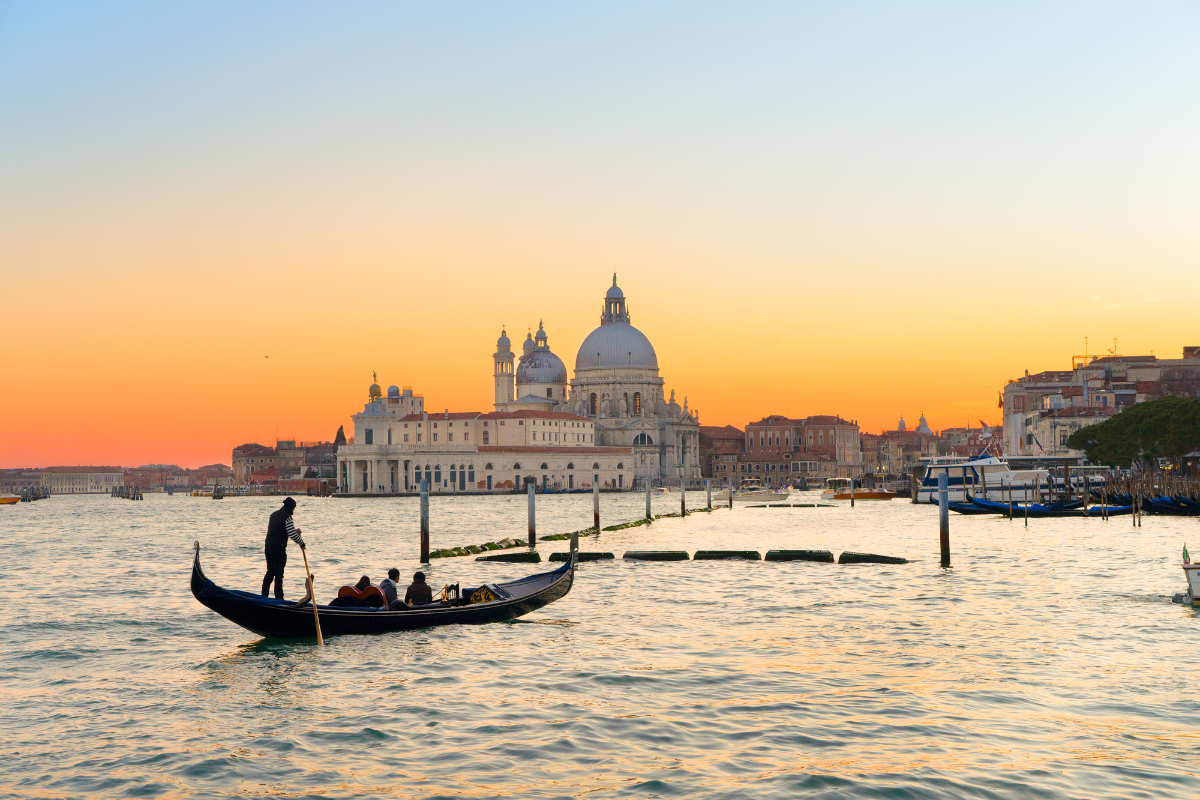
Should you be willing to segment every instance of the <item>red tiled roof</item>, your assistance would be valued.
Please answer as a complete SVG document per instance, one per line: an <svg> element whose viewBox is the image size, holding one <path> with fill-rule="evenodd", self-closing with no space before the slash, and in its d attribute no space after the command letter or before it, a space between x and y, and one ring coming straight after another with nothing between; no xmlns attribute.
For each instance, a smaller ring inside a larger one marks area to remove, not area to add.
<svg viewBox="0 0 1200 800"><path fill-rule="evenodd" d="M718 439L736 439L741 440L745 435L743 431L731 425L727 425L722 427L714 426L700 426L700 433L711 438Z"/></svg>
<svg viewBox="0 0 1200 800"><path fill-rule="evenodd" d="M1083 386L1068 386L1061 389L1061 395L1065 398L1070 397L1083 396Z"/></svg>
<svg viewBox="0 0 1200 800"><path fill-rule="evenodd" d="M508 419L521 418L526 419L530 418L581 421L591 421L584 417L566 412L522 410L507 412L490 412L482 416L486 419Z"/></svg>
<svg viewBox="0 0 1200 800"><path fill-rule="evenodd" d="M430 421L434 421L447 420L451 421L477 418L484 416L483 412L474 411L476 412L451 412L429 413L427 416ZM400 421L422 421L426 415L418 414L410 414L400 418Z"/></svg>
<svg viewBox="0 0 1200 800"><path fill-rule="evenodd" d="M493 419L526 419L530 418L581 421L589 421L586 417L564 412L523 410L507 412L451 412L448 416L445 412L428 415L429 421L435 422L440 420ZM414 422L423 421L425 415L419 414L409 414L399 420L406 422Z"/></svg>
<svg viewBox="0 0 1200 800"><path fill-rule="evenodd" d="M597 454L614 454L633 455L632 448L598 446L580 447L551 447L529 446L480 445L477 449L480 453L496 453L503 452L526 453L555 453L586 454L590 453Z"/></svg>
<svg viewBox="0 0 1200 800"><path fill-rule="evenodd" d="M1160 387L1160 382L1156 381L1138 381L1136 384L1136 391L1139 393L1150 393L1155 391Z"/></svg>
<svg viewBox="0 0 1200 800"><path fill-rule="evenodd" d="M52 473L64 474L83 473L123 473L123 468L110 466L54 466L42 468L37 471Z"/></svg>

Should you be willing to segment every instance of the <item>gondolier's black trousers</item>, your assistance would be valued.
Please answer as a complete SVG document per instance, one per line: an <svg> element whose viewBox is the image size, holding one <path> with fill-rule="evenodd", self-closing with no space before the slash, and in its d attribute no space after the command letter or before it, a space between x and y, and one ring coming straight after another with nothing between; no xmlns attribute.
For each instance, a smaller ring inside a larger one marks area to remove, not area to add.
<svg viewBox="0 0 1200 800"><path fill-rule="evenodd" d="M274 594L277 599L284 599L283 586L283 578L287 557L286 549L267 547L265 551L267 570L263 580L261 594L267 597L272 580L274 583Z"/></svg>

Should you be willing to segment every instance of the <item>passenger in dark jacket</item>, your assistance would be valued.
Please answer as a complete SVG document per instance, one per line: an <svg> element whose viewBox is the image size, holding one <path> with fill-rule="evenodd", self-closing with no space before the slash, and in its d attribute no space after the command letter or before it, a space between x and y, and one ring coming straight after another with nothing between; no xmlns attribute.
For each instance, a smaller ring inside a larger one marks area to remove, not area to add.
<svg viewBox="0 0 1200 800"><path fill-rule="evenodd" d="M272 582L274 583L274 594L277 599L284 599L283 586L283 576L287 558L286 547L289 538L298 544L302 550L306 547L301 535L301 530L294 527L292 514L297 502L290 497L286 497L281 508L270 515L265 545L265 554L267 565L267 571L263 580L261 592L262 596L267 596Z"/></svg>
<svg viewBox="0 0 1200 800"><path fill-rule="evenodd" d="M404 601L405 604L412 605L427 604L432 602L432 592L426 581L426 577L423 572L419 571L415 573L413 582L407 589Z"/></svg>

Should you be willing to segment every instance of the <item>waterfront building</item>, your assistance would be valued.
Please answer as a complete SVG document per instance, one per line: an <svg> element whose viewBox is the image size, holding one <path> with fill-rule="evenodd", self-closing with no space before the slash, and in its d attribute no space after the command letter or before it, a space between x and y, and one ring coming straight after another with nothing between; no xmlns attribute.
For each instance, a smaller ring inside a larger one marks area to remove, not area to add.
<svg viewBox="0 0 1200 800"><path fill-rule="evenodd" d="M42 468L42 487L48 489L51 494L77 494L110 493L114 487L125 486L125 474L121 467L93 466L58 466Z"/></svg>
<svg viewBox="0 0 1200 800"><path fill-rule="evenodd" d="M24 490L41 488L43 476L41 471L36 469L6 469L0 470L0 495L7 494L20 495Z"/></svg>
<svg viewBox="0 0 1200 800"><path fill-rule="evenodd" d="M681 478L694 486L700 482L700 427L697 413L676 402L673 390L667 398L654 349L648 338L631 324L627 303L615 277L605 296L599 326L586 337L577 352L574 378L569 378L565 363L551 350L544 324L526 336L519 359L504 328L493 352L494 411L428 413L420 397L391 386L386 401L378 384L372 384L363 411L354 415L355 441L338 448L338 481L343 491L378 493L414 491L424 479L437 491L512 491L530 479L547 488L586 489L596 482L606 489L628 490L649 483L677 483Z"/></svg>
<svg viewBox="0 0 1200 800"><path fill-rule="evenodd" d="M745 451L746 433L732 425L720 426L700 426L699 431L700 453L703 477L711 479L716 478L723 482L737 468L729 466L736 464L739 456Z"/></svg>
<svg viewBox="0 0 1200 800"><path fill-rule="evenodd" d="M240 485L247 482L247 478L251 473L278 465L277 452L274 448L256 443L248 443L235 447L232 451L232 464L234 483Z"/></svg>
<svg viewBox="0 0 1200 800"><path fill-rule="evenodd" d="M785 485L801 477L815 479L862 474L862 453L858 423L833 415L816 415L800 419L793 419L783 415L770 415L757 422L749 423L745 430L745 448L736 465L720 463L714 477L721 479L726 477L726 467L736 467L736 479L755 478L770 486Z"/></svg>

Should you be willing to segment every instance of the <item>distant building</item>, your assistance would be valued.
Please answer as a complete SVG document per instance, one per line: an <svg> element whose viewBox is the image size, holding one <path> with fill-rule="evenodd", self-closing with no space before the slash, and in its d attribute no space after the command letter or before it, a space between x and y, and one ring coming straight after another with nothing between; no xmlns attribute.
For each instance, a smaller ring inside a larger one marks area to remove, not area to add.
<svg viewBox="0 0 1200 800"><path fill-rule="evenodd" d="M43 475L40 470L32 469L5 469L0 471L0 494L7 494L20 495L24 490L32 488L40 488L43 484Z"/></svg>
<svg viewBox="0 0 1200 800"><path fill-rule="evenodd" d="M739 456L744 452L746 435L744 431L733 426L727 425L723 427L713 426L699 426L699 443L703 477L711 479L723 475L722 481L731 473L730 465L736 465Z"/></svg>
<svg viewBox="0 0 1200 800"><path fill-rule="evenodd" d="M859 475L862 471L862 454L857 423L834 415L816 415L801 419L792 419L782 415L772 415L747 425L745 432L745 447L736 464L720 463L714 477L721 481L734 466L737 480L753 478L771 486L787 484L800 477L821 479L834 476Z"/></svg>
<svg viewBox="0 0 1200 800"><path fill-rule="evenodd" d="M115 487L125 485L125 472L119 467L93 466L60 466L42 468L42 486L49 490L51 494L79 494L108 493Z"/></svg>
<svg viewBox="0 0 1200 800"><path fill-rule="evenodd" d="M277 466L278 460L276 449L256 443L247 443L234 448L232 452L232 465L234 484L239 485L246 483L248 475L256 471Z"/></svg>

